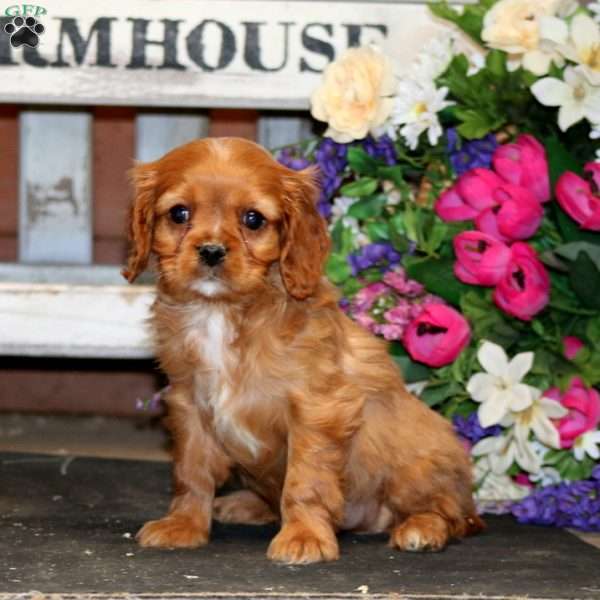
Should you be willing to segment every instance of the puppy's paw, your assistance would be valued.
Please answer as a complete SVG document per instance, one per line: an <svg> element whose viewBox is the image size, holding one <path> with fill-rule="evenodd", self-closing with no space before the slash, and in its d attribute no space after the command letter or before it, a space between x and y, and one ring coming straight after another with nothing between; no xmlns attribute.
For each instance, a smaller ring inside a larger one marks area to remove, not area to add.
<svg viewBox="0 0 600 600"><path fill-rule="evenodd" d="M277 517L264 500L250 490L240 490L221 497L215 498L213 506L213 517L218 521L225 523L234 523L260 525L276 521Z"/></svg>
<svg viewBox="0 0 600 600"><path fill-rule="evenodd" d="M185 515L177 515L173 514L165 517L163 519L147 522L137 534L136 538L139 544L143 547L178 548L195 548L204 545L208 542L209 536L207 529L198 524L197 520Z"/></svg>
<svg viewBox="0 0 600 600"><path fill-rule="evenodd" d="M300 523L289 523L284 525L280 531L271 542L267 553L268 559L289 564L306 564L324 561L331 561L339 558L339 549L336 537L333 531L322 532L319 536L312 530Z"/></svg>
<svg viewBox="0 0 600 600"><path fill-rule="evenodd" d="M443 518L434 513L424 513L410 516L402 523L393 529L390 538L390 545L401 550L414 552L425 551L438 551L444 548L448 540L449 535L447 523Z"/></svg>

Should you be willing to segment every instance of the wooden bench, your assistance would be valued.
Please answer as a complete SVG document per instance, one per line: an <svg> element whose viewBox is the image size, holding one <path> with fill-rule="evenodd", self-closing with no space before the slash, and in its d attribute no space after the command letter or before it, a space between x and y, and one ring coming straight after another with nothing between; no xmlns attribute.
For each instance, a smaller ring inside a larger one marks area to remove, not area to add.
<svg viewBox="0 0 600 600"><path fill-rule="evenodd" d="M78 0L46 0L40 5L12 5L0 17L0 103L19 105L19 196L18 263L0 263L0 355L141 358L152 355L144 324L154 291L150 282L127 286L119 275L119 266L96 265L92 251L93 211L92 177L94 162L103 158L92 154L93 106L135 106L135 158L143 161L155 159L176 145L211 134L211 108L262 110L257 126L258 142L273 148L308 136L312 127L308 112L310 92L318 85L323 68L348 46L376 43L397 59L400 70L412 59L424 42L446 27L430 16L424 2L378 1L183 0L176 3L143 0L84 2ZM45 27L37 47L13 47L3 27L17 16L32 17ZM0 139L0 153L9 141Z"/></svg>

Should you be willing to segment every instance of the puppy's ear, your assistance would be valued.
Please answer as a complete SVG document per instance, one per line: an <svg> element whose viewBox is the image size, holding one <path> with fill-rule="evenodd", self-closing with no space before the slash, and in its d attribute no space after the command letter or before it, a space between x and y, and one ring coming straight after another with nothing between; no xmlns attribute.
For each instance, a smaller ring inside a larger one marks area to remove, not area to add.
<svg viewBox="0 0 600 600"><path fill-rule="evenodd" d="M157 171L153 162L145 164L137 164L129 173L134 189L134 197L129 216L129 235L130 249L126 268L122 270L122 274L131 284L140 273L146 268L151 251L154 220L155 189L157 181Z"/></svg>
<svg viewBox="0 0 600 600"><path fill-rule="evenodd" d="M280 259L280 271L285 288L292 297L302 300L314 293L322 276L323 264L329 251L330 244L325 221L318 212L316 207L319 191L317 180L317 172L314 167L298 172L287 170L283 178L284 186L284 218L282 247Z"/></svg>

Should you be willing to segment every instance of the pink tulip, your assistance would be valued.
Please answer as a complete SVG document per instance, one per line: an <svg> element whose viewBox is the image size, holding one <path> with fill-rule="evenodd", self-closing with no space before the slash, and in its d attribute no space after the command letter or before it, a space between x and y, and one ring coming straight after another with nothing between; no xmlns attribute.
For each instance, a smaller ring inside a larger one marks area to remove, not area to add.
<svg viewBox="0 0 600 600"><path fill-rule="evenodd" d="M493 199L496 205L482 211L475 220L477 228L482 231L505 242L530 238L537 230L543 218L543 210L532 193L522 187L508 183L504 183L495 189L493 193Z"/></svg>
<svg viewBox="0 0 600 600"><path fill-rule="evenodd" d="M493 298L497 306L509 314L521 320L529 321L549 303L550 279L543 265L539 260L534 250L525 243L517 242L511 246L511 257L505 274L499 281L493 294Z"/></svg>
<svg viewBox="0 0 600 600"><path fill-rule="evenodd" d="M494 195L495 190L500 186L505 183L499 176L489 169L483 168L474 168L463 174L456 183L457 192L467 205L479 212L499 204Z"/></svg>
<svg viewBox="0 0 600 600"><path fill-rule="evenodd" d="M572 172L565 172L559 179L556 186L556 197L562 209L584 229L595 231L600 231L600 167L595 163L588 163L584 168L590 178L589 182Z"/></svg>
<svg viewBox="0 0 600 600"><path fill-rule="evenodd" d="M429 304L424 309L422 313L410 323L404 334L403 341L405 348L413 359L433 367L440 367L453 361L468 344L470 339L470 331L469 324L461 314L454 309L444 304Z"/></svg>
<svg viewBox="0 0 600 600"><path fill-rule="evenodd" d="M499 146L494 153L492 161L495 171L508 182L528 189L536 198L540 202L547 202L551 196L548 165L545 148L532 135L521 135L515 143Z"/></svg>
<svg viewBox="0 0 600 600"><path fill-rule="evenodd" d="M487 234L475 231L469 231L458 234L454 239L453 243L457 261L454 266L454 272L457 278L463 282L476 285L491 286L496 284L504 275L511 256L511 250L502 242Z"/></svg>
<svg viewBox="0 0 600 600"><path fill-rule="evenodd" d="M593 388L586 387L581 379L577 377L571 380L569 388L562 395L558 388L552 388L544 393L545 396L560 402L565 408L569 409L569 413L560 420L557 427L559 433L562 448L571 448L576 438L588 431L596 429L600 421L600 394Z"/></svg>
<svg viewBox="0 0 600 600"><path fill-rule="evenodd" d="M457 191L456 186L452 186L441 194L435 204L435 213L444 221L462 221L474 219L478 213L474 208L466 204Z"/></svg>
<svg viewBox="0 0 600 600"><path fill-rule="evenodd" d="M584 346L584 343L578 338L574 336L567 336L562 339L563 347L563 355L569 360L573 360Z"/></svg>

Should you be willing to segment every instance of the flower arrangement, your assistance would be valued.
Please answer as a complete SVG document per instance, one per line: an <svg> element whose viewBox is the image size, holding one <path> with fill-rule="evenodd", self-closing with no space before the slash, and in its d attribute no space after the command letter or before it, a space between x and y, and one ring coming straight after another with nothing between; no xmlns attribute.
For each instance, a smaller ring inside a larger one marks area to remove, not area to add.
<svg viewBox="0 0 600 600"><path fill-rule="evenodd" d="M361 325L390 341L390 352L424 402L450 419L473 457L477 498L483 510L510 510L519 521L600 530L600 395L596 387L600 382L600 2L583 6L574 0L480 0L459 10L442 1L430 5L431 11L468 35L482 51L462 51L457 32L431 42L406 73L396 74L392 60L375 48L352 48L326 69L322 83L312 96L312 115L327 125L325 136L277 151L278 160L297 170L316 163L321 173L322 191L318 209L329 222L333 248L325 272L342 292L341 308Z"/></svg>

